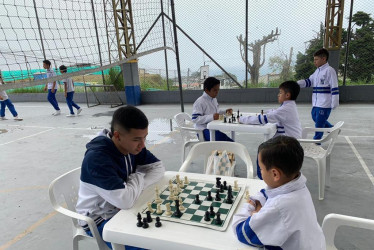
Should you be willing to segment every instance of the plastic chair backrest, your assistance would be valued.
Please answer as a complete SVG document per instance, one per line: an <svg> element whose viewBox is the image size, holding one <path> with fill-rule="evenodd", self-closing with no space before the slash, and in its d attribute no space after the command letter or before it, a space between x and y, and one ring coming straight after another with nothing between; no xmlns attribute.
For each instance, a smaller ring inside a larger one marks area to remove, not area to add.
<svg viewBox="0 0 374 250"><path fill-rule="evenodd" d="M186 113L179 113L175 115L174 118L176 121L178 126L181 127L194 127L190 125L193 123L192 122L192 119L190 115ZM186 122L187 121L189 122Z"/></svg>
<svg viewBox="0 0 374 250"><path fill-rule="evenodd" d="M197 144L192 147L186 159L179 170L181 172L187 172L188 168L194 159L200 156L204 156L206 160L208 156L211 155L214 150L218 150L222 151L224 150L234 153L236 157L240 157L245 163L247 168L247 178L254 178L256 171L253 166L251 159L247 150L245 146L241 144L236 142L218 141L211 141L207 142L202 142ZM204 165L204 173L206 169Z"/></svg>
<svg viewBox="0 0 374 250"><path fill-rule="evenodd" d="M338 214L329 214L325 216L325 217L322 224L322 229L325 236L326 242L326 249L332 249L336 250L337 249L334 244L334 240L336 232L338 227L343 226L348 226L372 230L374 231L374 220L356 217Z"/></svg>
<svg viewBox="0 0 374 250"><path fill-rule="evenodd" d="M174 117L180 130L181 135L184 142L185 143L191 141L204 141L204 138L202 133L201 130L195 129L194 128L191 116L189 114L185 113L179 113L174 116ZM199 134L199 136L196 135Z"/></svg>
<svg viewBox="0 0 374 250"><path fill-rule="evenodd" d="M326 152L326 156L330 155L331 153L336 140L341 131L341 127L342 127L344 123L343 121L339 121L339 122L335 124L335 126L331 128L331 132L324 138L323 137L322 142L326 142L330 140L330 141L327 148Z"/></svg>

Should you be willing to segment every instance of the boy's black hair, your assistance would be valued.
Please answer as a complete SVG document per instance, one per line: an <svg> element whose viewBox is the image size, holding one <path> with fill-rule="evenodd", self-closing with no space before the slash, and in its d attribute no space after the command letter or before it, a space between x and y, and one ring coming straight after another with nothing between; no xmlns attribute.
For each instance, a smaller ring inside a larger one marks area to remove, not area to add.
<svg viewBox="0 0 374 250"><path fill-rule="evenodd" d="M259 147L259 153L261 153L261 159L267 170L269 170L274 167L280 169L287 177L291 177L295 174L299 173L302 166L303 161L304 157L304 151L297 139L287 136L277 136L263 143Z"/></svg>
<svg viewBox="0 0 374 250"><path fill-rule="evenodd" d="M114 113L112 118L111 127L111 131L112 133L120 127L126 131L128 132L132 129L146 129L148 126L148 120L144 113L139 109L133 106L127 106L118 108Z"/></svg>
<svg viewBox="0 0 374 250"><path fill-rule="evenodd" d="M215 86L221 83L220 82L220 81L214 77L209 77L205 79L204 84L204 90L208 90L209 91Z"/></svg>
<svg viewBox="0 0 374 250"><path fill-rule="evenodd" d="M66 73L67 71L67 67L65 65L61 65L59 68L62 72Z"/></svg>
<svg viewBox="0 0 374 250"><path fill-rule="evenodd" d="M283 92L290 93L291 97L289 98L292 100L296 100L300 92L300 86L296 83L298 82L292 81L286 81L282 83L281 83L279 87L279 89L281 89L285 91Z"/></svg>
<svg viewBox="0 0 374 250"><path fill-rule="evenodd" d="M43 60L43 63L48 64L46 65L51 66L51 62L48 60Z"/></svg>
<svg viewBox="0 0 374 250"><path fill-rule="evenodd" d="M327 50L324 48L323 48L319 50L314 53L314 56L322 57L326 57L326 61L328 61L329 57L329 53L328 50Z"/></svg>

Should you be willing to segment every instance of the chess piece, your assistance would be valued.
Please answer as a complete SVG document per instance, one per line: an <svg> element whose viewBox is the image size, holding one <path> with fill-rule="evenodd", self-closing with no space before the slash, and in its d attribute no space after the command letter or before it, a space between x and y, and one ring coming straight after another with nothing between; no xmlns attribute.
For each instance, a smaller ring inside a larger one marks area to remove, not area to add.
<svg viewBox="0 0 374 250"><path fill-rule="evenodd" d="M152 222L153 219L152 219L150 211L147 211L146 213L147 217L146 218L148 223Z"/></svg>
<svg viewBox="0 0 374 250"><path fill-rule="evenodd" d="M225 116L223 122L226 123L227 123L227 118Z"/></svg>
<svg viewBox="0 0 374 250"><path fill-rule="evenodd" d="M160 204L158 203L162 203L162 201L159 194L159 190L157 186L156 186L155 190L155 194L156 198L155 199L155 203Z"/></svg>
<svg viewBox="0 0 374 250"><path fill-rule="evenodd" d="M162 223L160 221L160 216L159 218L157 215L156 220L155 226L157 227L161 227L162 225Z"/></svg>
<svg viewBox="0 0 374 250"><path fill-rule="evenodd" d="M249 200L249 190L246 190L245 195L245 199L248 200Z"/></svg>
<svg viewBox="0 0 374 250"><path fill-rule="evenodd" d="M161 204L157 204L157 208L156 213L158 214L162 214L162 212L163 212L161 208Z"/></svg>
<svg viewBox="0 0 374 250"><path fill-rule="evenodd" d="M194 202L196 204L201 204L201 201L199 199L199 194L196 194Z"/></svg>
<svg viewBox="0 0 374 250"><path fill-rule="evenodd" d="M187 186L189 183L189 181L187 176L185 176L184 178L184 182Z"/></svg>
<svg viewBox="0 0 374 250"><path fill-rule="evenodd" d="M184 184L183 180L180 180L179 184L179 188L184 188Z"/></svg>
<svg viewBox="0 0 374 250"><path fill-rule="evenodd" d="M138 213L137 216L137 221L138 219L137 226L138 227L142 227L143 225L142 218L140 213Z"/></svg>
<svg viewBox="0 0 374 250"><path fill-rule="evenodd" d="M210 209L210 215L214 217L215 215L214 208L211 204Z"/></svg>
<svg viewBox="0 0 374 250"><path fill-rule="evenodd" d="M169 184L169 187L168 188L171 193L173 190L173 184Z"/></svg>
<svg viewBox="0 0 374 250"><path fill-rule="evenodd" d="M179 197L179 202L180 206L179 207L180 211L184 211L185 209L185 207L183 205L183 201L181 197Z"/></svg>
<svg viewBox="0 0 374 250"><path fill-rule="evenodd" d="M218 225L222 224L222 221L220 217L221 213L219 212L217 212L216 215L216 222L215 220L216 225Z"/></svg>
<svg viewBox="0 0 374 250"><path fill-rule="evenodd" d="M178 173L176 176L176 184L179 184L180 180L180 175Z"/></svg>
<svg viewBox="0 0 374 250"><path fill-rule="evenodd" d="M232 121L230 117L228 123L232 123Z"/></svg>
<svg viewBox="0 0 374 250"><path fill-rule="evenodd" d="M265 114L264 113L262 109L261 111L261 115Z"/></svg>
<svg viewBox="0 0 374 250"><path fill-rule="evenodd" d="M205 212L204 221L210 221L211 219L210 220L210 215L209 211L207 211Z"/></svg>
<svg viewBox="0 0 374 250"><path fill-rule="evenodd" d="M169 186L172 185L172 179L169 179Z"/></svg>
<svg viewBox="0 0 374 250"><path fill-rule="evenodd" d="M149 227L149 225L147 219L148 218L143 218L143 223L142 227L145 229Z"/></svg>
<svg viewBox="0 0 374 250"><path fill-rule="evenodd" d="M233 190L235 191L239 191L238 182L236 179L234 182L234 186Z"/></svg>
<svg viewBox="0 0 374 250"><path fill-rule="evenodd" d="M227 187L227 182L225 180L223 183L223 189L225 190L229 189Z"/></svg>
<svg viewBox="0 0 374 250"><path fill-rule="evenodd" d="M166 203L165 206L166 206L166 210L165 215L170 216L172 214L171 209L170 203Z"/></svg>
<svg viewBox="0 0 374 250"><path fill-rule="evenodd" d="M220 177L216 177L216 187L219 188L221 184L221 180L220 182L221 178Z"/></svg>
<svg viewBox="0 0 374 250"><path fill-rule="evenodd" d="M174 188L171 186L173 185L169 186L169 190L171 187L170 193L168 199L169 200L174 200L175 199L174 192Z"/></svg>
<svg viewBox="0 0 374 250"><path fill-rule="evenodd" d="M207 194L208 194L207 197L207 201L212 201L212 199L213 199L211 195L211 191L208 191Z"/></svg>
<svg viewBox="0 0 374 250"><path fill-rule="evenodd" d="M230 196L232 198L233 198L232 189L230 184L228 188L228 194L227 192L228 196Z"/></svg>
<svg viewBox="0 0 374 250"><path fill-rule="evenodd" d="M217 189L215 200L217 201L221 201L220 194Z"/></svg>
<svg viewBox="0 0 374 250"><path fill-rule="evenodd" d="M233 202L232 198L232 194L230 193L228 193L226 199L226 203L228 204L232 204Z"/></svg>
<svg viewBox="0 0 374 250"><path fill-rule="evenodd" d="M222 183L220 186L219 192L222 193L224 192L224 188Z"/></svg>
<svg viewBox="0 0 374 250"><path fill-rule="evenodd" d="M237 115L237 119L239 120L240 115L239 114L239 110L238 108Z"/></svg>
<svg viewBox="0 0 374 250"><path fill-rule="evenodd" d="M148 209L148 211L151 213L155 212L154 211L152 208L152 203L150 202L147 203Z"/></svg>
<svg viewBox="0 0 374 250"><path fill-rule="evenodd" d="M182 216L182 214L179 208L179 200L175 200L175 209L176 209L174 213L173 212L173 216L178 217L178 218Z"/></svg>

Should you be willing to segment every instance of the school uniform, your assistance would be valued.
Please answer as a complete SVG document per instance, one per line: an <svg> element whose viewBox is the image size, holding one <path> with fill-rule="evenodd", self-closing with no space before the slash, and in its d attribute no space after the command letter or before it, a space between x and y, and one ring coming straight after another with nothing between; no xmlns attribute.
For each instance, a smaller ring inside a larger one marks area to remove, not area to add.
<svg viewBox="0 0 374 250"><path fill-rule="evenodd" d="M76 104L73 100L74 92L74 86L73 81L71 77L64 79L62 81L66 86L66 94L67 92L66 101L71 115L74 115L74 112L73 107L75 107L79 112L80 106Z"/></svg>
<svg viewBox="0 0 374 250"><path fill-rule="evenodd" d="M301 88L313 87L312 102L313 107L311 113L316 128L329 128L334 126L327 121L332 110L339 106L339 92L337 75L335 70L327 63L317 68L315 72L308 78L304 80L299 80L297 82ZM324 133L320 132L316 132L314 138L315 139L321 139Z"/></svg>
<svg viewBox="0 0 374 250"><path fill-rule="evenodd" d="M256 209L251 204L245 203L237 214L233 216L232 228L239 241L245 244L260 247L265 247L266 249L315 250L322 250L326 249L324 236L321 228L318 223L315 210L311 196L306 184L306 179L301 173L299 177L277 188L272 188L268 187L250 198L253 201L257 200L261 203L262 207L259 212L251 214Z"/></svg>
<svg viewBox="0 0 374 250"><path fill-rule="evenodd" d="M2 99L3 100L0 100L1 107L0 110L0 117L3 119L5 119L5 109L7 106L9 110L13 116L13 117L17 117L18 115L13 104L9 98L5 90L1 91L0 90L0 95ZM4 84L0 82L0 85Z"/></svg>
<svg viewBox="0 0 374 250"><path fill-rule="evenodd" d="M203 95L196 100L193 105L192 120L194 123L194 127L197 129L203 130L204 138L206 141L210 141L209 131L207 128L208 123L214 120L213 116L216 113L221 114L225 114L227 110L220 109L217 99L211 97L204 91ZM219 131L216 131L216 141L234 141L225 134Z"/></svg>
<svg viewBox="0 0 374 250"><path fill-rule="evenodd" d="M54 93L51 91L53 87L53 82L48 82L47 86L48 90L48 94L47 98L48 100L56 111L60 110L58 103L56 99L56 95L58 88L58 83L56 82L54 89ZM54 70L50 67L47 71L46 73L47 77L48 78L56 76L56 74Z"/></svg>

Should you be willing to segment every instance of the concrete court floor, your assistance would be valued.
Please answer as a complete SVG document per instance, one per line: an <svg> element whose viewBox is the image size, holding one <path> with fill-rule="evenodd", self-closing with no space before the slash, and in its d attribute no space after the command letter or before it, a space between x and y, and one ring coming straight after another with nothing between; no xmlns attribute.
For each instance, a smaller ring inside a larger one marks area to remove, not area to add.
<svg viewBox="0 0 374 250"><path fill-rule="evenodd" d="M69 218L55 212L50 204L47 192L49 183L63 173L80 166L85 150L85 145L102 127L108 127L112 115L115 109L107 106L99 106L88 108L82 103L83 111L79 117L69 118L64 116L68 113L65 103L61 103L62 115L55 117L50 115L53 111L49 103L24 103L15 103L18 114L25 119L19 123L13 120L0 121L0 203L1 207L0 250L10 249L25 250L55 249L59 250L72 249L71 222ZM374 219L374 195L373 188L374 158L372 148L374 144L374 115L372 104L343 104L338 109L333 111L329 120L333 123L342 120L346 122L333 150L331 162L331 186L326 188L324 201L318 201L317 173L314 161L306 158L302 171L308 180L307 184L313 199L320 225L326 214L335 213ZM181 162L181 137L170 124L170 119L180 111L180 105L143 105L138 107L148 116L150 122L147 147L164 162L167 170L178 170ZM342 227L338 232L335 241L339 249L374 249L374 235L372 231ZM237 141L247 146L253 162L256 158L257 147L263 138L261 134L242 134L236 137ZM222 109L230 107L245 112L257 112L262 109L277 107L276 103L264 105L258 104L237 104L231 105L221 104ZM311 105L301 103L298 107L302 126L314 126L310 116ZM193 104L185 104L185 111L191 113ZM82 243L82 249L96 249L91 245ZM236 174L243 176L243 171L239 168ZM11 118L8 109L6 115Z"/></svg>

